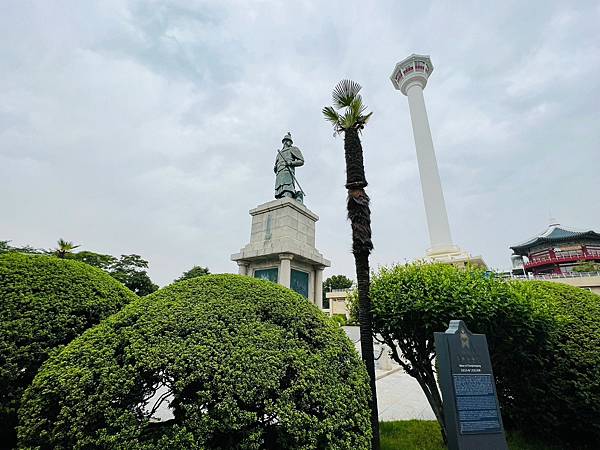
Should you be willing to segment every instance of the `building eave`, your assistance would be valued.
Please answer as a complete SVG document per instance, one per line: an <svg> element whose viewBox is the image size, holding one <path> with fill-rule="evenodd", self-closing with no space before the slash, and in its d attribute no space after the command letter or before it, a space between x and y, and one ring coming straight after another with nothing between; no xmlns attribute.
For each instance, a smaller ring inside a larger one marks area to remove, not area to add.
<svg viewBox="0 0 600 450"><path fill-rule="evenodd" d="M510 249L517 255L527 256L528 250L538 245L556 243L564 242L574 240L586 239L596 240L600 242L600 234L592 230L578 232L574 232L569 230L564 230L573 233L567 236L555 237L548 236L546 237L538 236L522 244L511 246Z"/></svg>

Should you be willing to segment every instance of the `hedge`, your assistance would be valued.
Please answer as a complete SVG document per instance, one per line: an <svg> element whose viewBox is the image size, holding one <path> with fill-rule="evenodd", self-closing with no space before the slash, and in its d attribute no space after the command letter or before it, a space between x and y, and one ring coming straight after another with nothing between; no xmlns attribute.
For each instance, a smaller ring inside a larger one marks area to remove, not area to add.
<svg viewBox="0 0 600 450"><path fill-rule="evenodd" d="M459 270L449 265L432 264L410 264L381 269L373 276L371 290L374 313L374 333L379 333L389 345L401 351L391 356L403 365L406 371L418 380L441 422L439 390L435 381L433 332L445 331L451 319L462 319L473 333L486 333L505 425L567 439L573 438L572 430L577 430L576 437L585 442L600 438L598 419L600 412L600 296L579 289L548 282L521 281L507 282L478 269Z"/></svg>
<svg viewBox="0 0 600 450"><path fill-rule="evenodd" d="M82 263L40 255L28 255L17 253L0 254L0 387L0 442L8 447L15 444L17 411L22 393L33 379L40 366L53 350L69 342L84 331L137 297L118 282L102 271Z"/></svg>
<svg viewBox="0 0 600 450"><path fill-rule="evenodd" d="M600 442L600 295L575 287L547 281L514 281L509 284L511 291L516 297L531 303L539 315L550 315L545 344L538 351L542 364L539 372L530 374L520 369L521 376L536 388L521 391L519 396L522 422L547 436L558 436L565 439L573 436L579 441L587 443Z"/></svg>
<svg viewBox="0 0 600 450"><path fill-rule="evenodd" d="M46 448L208 449L226 448L265 449L368 449L370 441L369 389L366 371L348 338L315 307L297 293L270 282L237 275L208 275L173 284L130 305L73 341L58 354L48 360L24 395L20 414L19 441L21 447ZM154 419L152 409L163 410L162 420ZM157 392L165 393L161 407Z"/></svg>

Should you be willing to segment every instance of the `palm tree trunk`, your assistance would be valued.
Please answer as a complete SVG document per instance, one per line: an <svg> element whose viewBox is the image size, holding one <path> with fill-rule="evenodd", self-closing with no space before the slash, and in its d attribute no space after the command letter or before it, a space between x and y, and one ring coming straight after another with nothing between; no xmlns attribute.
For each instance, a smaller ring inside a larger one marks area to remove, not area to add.
<svg viewBox="0 0 600 450"><path fill-rule="evenodd" d="M370 380L371 396L370 406L371 408L371 424L373 436L372 445L372 449L379 450L379 427L376 385L374 355L373 345L371 304L369 296L369 289L370 281L368 253L364 253L359 254L355 254L355 261L358 285L359 301L359 314L360 332L361 350L362 358L366 366Z"/></svg>
<svg viewBox="0 0 600 450"><path fill-rule="evenodd" d="M346 188L350 190L354 188L365 188L368 184L365 176L362 146L360 140L357 129L351 128L346 130L345 129L344 142L346 169Z"/></svg>
<svg viewBox="0 0 600 450"><path fill-rule="evenodd" d="M370 380L371 396L370 405L371 409L372 445L372 450L379 450L379 428L372 330L372 318L371 303L369 294L370 280L369 255L373 247L371 235L369 198L364 189L367 185L365 176L361 143L356 129L346 129L344 145L345 149L347 180L346 187L348 191L347 205L348 215L352 229L352 243L356 269L359 299L359 314L361 349L362 358L366 366Z"/></svg>

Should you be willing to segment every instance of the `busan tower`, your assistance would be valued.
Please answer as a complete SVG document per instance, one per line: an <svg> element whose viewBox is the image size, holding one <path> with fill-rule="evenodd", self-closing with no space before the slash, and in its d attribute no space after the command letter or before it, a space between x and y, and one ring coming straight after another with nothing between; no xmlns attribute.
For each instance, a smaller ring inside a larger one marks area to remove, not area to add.
<svg viewBox="0 0 600 450"><path fill-rule="evenodd" d="M434 70L429 56L413 54L397 64L390 78L395 88L407 96L412 124L423 196L430 240L430 246L425 255L433 261L450 263L460 266L470 263L475 265L486 266L480 256L473 257L452 243L448 218L433 143L423 95L423 90L426 86L429 77Z"/></svg>

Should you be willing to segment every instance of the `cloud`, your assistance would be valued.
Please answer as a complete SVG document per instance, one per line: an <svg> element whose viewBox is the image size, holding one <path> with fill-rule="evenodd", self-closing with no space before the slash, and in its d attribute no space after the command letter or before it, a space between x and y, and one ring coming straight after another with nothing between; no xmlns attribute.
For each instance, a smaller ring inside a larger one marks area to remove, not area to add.
<svg viewBox="0 0 600 450"><path fill-rule="evenodd" d="M600 64L598 21L600 12L592 1L568 9L562 2L501 3L490 9L474 1L459 9L449 3L424 4L320 2L110 1L100 2L6 3L0 16L0 190L3 201L0 238L47 248L61 237L81 243L87 249L115 254L138 253L150 260L152 277L164 285L195 264L209 266L213 272L237 270L228 257L248 242L250 224L249 209L272 198L274 153L286 131L291 131L307 160L297 175L307 195L306 204L321 217L317 225L317 246L334 263L329 273L354 274L349 226L345 218L343 137L334 138L319 110L330 102L330 91L341 78L353 78L362 83L365 101L375 115L363 135L366 168L373 208L374 266L421 257L429 246L407 101L392 86L388 78L396 62L413 52L431 54L435 69L424 92L455 242L498 268L509 266L509 245L526 239L544 226L550 211L567 226L600 228L596 179L600 83L596 77Z"/></svg>

